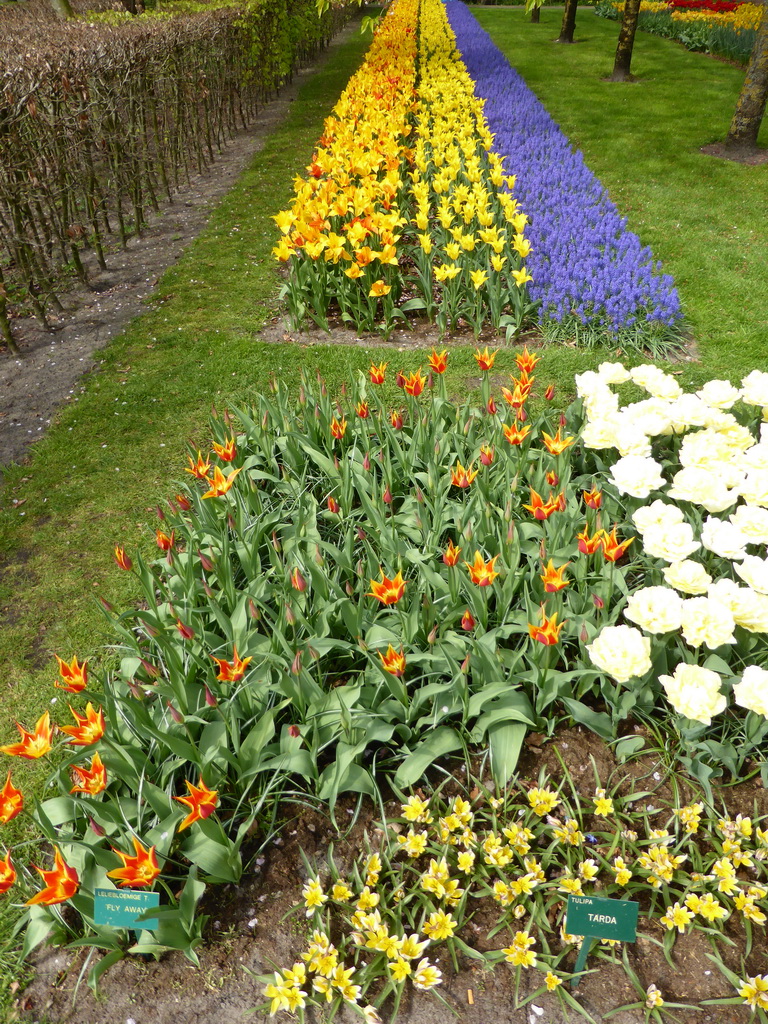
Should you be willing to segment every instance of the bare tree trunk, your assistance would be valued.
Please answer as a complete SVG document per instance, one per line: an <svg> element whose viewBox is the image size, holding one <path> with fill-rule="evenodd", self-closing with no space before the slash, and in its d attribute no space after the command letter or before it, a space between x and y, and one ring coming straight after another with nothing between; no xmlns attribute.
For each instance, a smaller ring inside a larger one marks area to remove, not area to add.
<svg viewBox="0 0 768 1024"><path fill-rule="evenodd" d="M52 9L60 20L69 20L75 18L75 14L70 2L70 0L49 0Z"/></svg>
<svg viewBox="0 0 768 1024"><path fill-rule="evenodd" d="M768 0L763 0L763 12L748 66L744 83L741 90L725 143L727 149L755 150L757 144L757 139L768 100Z"/></svg>
<svg viewBox="0 0 768 1024"><path fill-rule="evenodd" d="M531 15L530 19L531 23L540 23L540 7L536 5L531 11Z"/></svg>
<svg viewBox="0 0 768 1024"><path fill-rule="evenodd" d="M608 80L615 81L628 81L631 77L630 70L631 62L640 6L640 0L625 0L622 22L615 57L614 69Z"/></svg>
<svg viewBox="0 0 768 1024"><path fill-rule="evenodd" d="M556 41L559 43L573 43L574 39L574 35L578 0L565 0L565 5L560 35Z"/></svg>

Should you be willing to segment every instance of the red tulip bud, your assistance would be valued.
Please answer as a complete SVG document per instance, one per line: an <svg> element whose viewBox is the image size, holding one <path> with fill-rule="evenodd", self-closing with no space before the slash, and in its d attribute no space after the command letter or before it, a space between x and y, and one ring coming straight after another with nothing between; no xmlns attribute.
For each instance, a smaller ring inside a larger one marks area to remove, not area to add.
<svg viewBox="0 0 768 1024"><path fill-rule="evenodd" d="M192 639L195 634L194 630L189 626L177 619L176 623L176 627L183 639Z"/></svg>
<svg viewBox="0 0 768 1024"><path fill-rule="evenodd" d="M201 566L204 571L212 571L214 568L214 563L205 555L204 555L199 549L197 553L199 558Z"/></svg>
<svg viewBox="0 0 768 1024"><path fill-rule="evenodd" d="M204 592L208 598L213 598L214 594L212 589L205 580L202 581Z"/></svg>
<svg viewBox="0 0 768 1024"><path fill-rule="evenodd" d="M338 472L340 464L337 456L334 456L334 467Z"/></svg>
<svg viewBox="0 0 768 1024"><path fill-rule="evenodd" d="M580 631L580 639L582 643L586 644L588 640L589 636L586 624L583 624Z"/></svg>
<svg viewBox="0 0 768 1024"><path fill-rule="evenodd" d="M291 667L291 672L293 675L297 675L301 673L302 659L302 651L300 650L296 652L296 653L293 659Z"/></svg>
<svg viewBox="0 0 768 1024"><path fill-rule="evenodd" d="M461 628L468 631L473 629L475 626L475 620L470 611L466 609L462 617L461 622Z"/></svg>
<svg viewBox="0 0 768 1024"><path fill-rule="evenodd" d="M350 582L345 583L345 590L348 596L351 597L354 595L354 589Z"/></svg>
<svg viewBox="0 0 768 1024"><path fill-rule="evenodd" d="M269 420L269 415L268 411L265 411L262 417L262 429L266 430Z"/></svg>
<svg viewBox="0 0 768 1024"><path fill-rule="evenodd" d="M392 503L392 494L388 485L386 487L382 496L382 501L386 504Z"/></svg>
<svg viewBox="0 0 768 1024"><path fill-rule="evenodd" d="M156 506L156 512L158 517L161 521L165 521L165 516L164 512L160 506L158 506L160 505Z"/></svg>
<svg viewBox="0 0 768 1024"><path fill-rule="evenodd" d="M128 689L133 697L138 700L142 700L144 697L144 695L140 688L137 686L134 680L132 680L127 682Z"/></svg>
<svg viewBox="0 0 768 1024"><path fill-rule="evenodd" d="M278 537L276 531L273 531L271 537L271 541L273 548L276 552L280 552L281 548L281 545Z"/></svg>
<svg viewBox="0 0 768 1024"><path fill-rule="evenodd" d="M299 391L299 398L298 398L300 406L304 407L306 404L306 393L302 384Z"/></svg>
<svg viewBox="0 0 768 1024"><path fill-rule="evenodd" d="M108 613L112 613L114 609L112 605L102 597L98 597L99 602L104 609Z"/></svg>
<svg viewBox="0 0 768 1024"><path fill-rule="evenodd" d="M566 417L564 413L561 413L559 419L559 423L560 427L565 427L567 422Z"/></svg>
<svg viewBox="0 0 768 1024"><path fill-rule="evenodd" d="M526 410L521 406L516 414L516 418L521 422L525 422L528 419Z"/></svg>
<svg viewBox="0 0 768 1024"><path fill-rule="evenodd" d="M287 624L292 625L295 623L296 619L295 615L293 611L289 605L285 605L285 616Z"/></svg>
<svg viewBox="0 0 768 1024"><path fill-rule="evenodd" d="M596 609L600 610L604 608L605 603L603 599L598 595L596 593L593 597L593 603Z"/></svg>
<svg viewBox="0 0 768 1024"><path fill-rule="evenodd" d="M432 645L436 642L438 634L438 628L436 624L431 630L428 635L427 639L429 644Z"/></svg>
<svg viewBox="0 0 768 1024"><path fill-rule="evenodd" d="M395 380L396 386L403 388L405 383L406 379L402 371L398 370Z"/></svg>
<svg viewBox="0 0 768 1024"><path fill-rule="evenodd" d="M417 502L423 504L425 499L420 487L417 487L415 495Z"/></svg>
<svg viewBox="0 0 768 1024"><path fill-rule="evenodd" d="M94 834L99 837L102 837L106 834L106 830L92 817L90 816L89 825Z"/></svg>
<svg viewBox="0 0 768 1024"><path fill-rule="evenodd" d="M544 395L545 399L550 402L554 396L556 388L554 384L550 384L547 388Z"/></svg>
<svg viewBox="0 0 768 1024"><path fill-rule="evenodd" d="M506 540L507 538L507 543L512 543L515 533L515 525L514 521L511 521L508 526Z"/></svg>
<svg viewBox="0 0 768 1024"><path fill-rule="evenodd" d="M293 588L299 592L304 592L307 587L307 581L298 568L299 567L295 567L290 576L290 581Z"/></svg>
<svg viewBox="0 0 768 1024"><path fill-rule="evenodd" d="M140 662L147 674L154 678L158 678L160 671L158 668L142 658Z"/></svg>
<svg viewBox="0 0 768 1024"><path fill-rule="evenodd" d="M301 735L300 728L296 725L290 725L288 728L288 733L291 738L297 738Z"/></svg>
<svg viewBox="0 0 768 1024"><path fill-rule="evenodd" d="M467 654L461 665L461 673L467 674L469 669L470 661L470 654Z"/></svg>
<svg viewBox="0 0 768 1024"><path fill-rule="evenodd" d="M252 619L256 621L261 620L261 613L251 597L249 600L248 604L249 608L249 614Z"/></svg>
<svg viewBox="0 0 768 1024"><path fill-rule="evenodd" d="M552 487L558 486L559 480L559 476L553 471L549 471L546 475L546 479L548 484Z"/></svg>
<svg viewBox="0 0 768 1024"><path fill-rule="evenodd" d="M365 540L367 536L364 530L359 526L356 531L357 539L361 541Z"/></svg>
<svg viewBox="0 0 768 1024"><path fill-rule="evenodd" d="M371 467L371 464L368 452L366 452L363 459L362 465L364 470L369 471Z"/></svg>
<svg viewBox="0 0 768 1024"><path fill-rule="evenodd" d="M210 707L217 707L217 702L216 698L212 692L206 684L205 689L205 700L206 704Z"/></svg>
<svg viewBox="0 0 768 1024"><path fill-rule="evenodd" d="M167 706L173 720L178 724L183 724L185 719L182 713L169 701L167 701Z"/></svg>
<svg viewBox="0 0 768 1024"><path fill-rule="evenodd" d="M497 406L492 395L488 400L487 407L487 412L491 415L496 415L497 411Z"/></svg>

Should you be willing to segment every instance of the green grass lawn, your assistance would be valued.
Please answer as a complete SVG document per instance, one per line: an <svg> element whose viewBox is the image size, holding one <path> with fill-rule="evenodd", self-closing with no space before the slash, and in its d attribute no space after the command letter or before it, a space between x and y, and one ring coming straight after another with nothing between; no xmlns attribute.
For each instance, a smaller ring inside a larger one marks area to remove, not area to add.
<svg viewBox="0 0 768 1024"><path fill-rule="evenodd" d="M768 362L768 165L746 166L701 154L701 147L725 137L744 76L744 69L689 51L670 41L638 31L633 56L634 83L612 83L601 80L612 70L619 24L597 17L591 9L579 8L574 45L555 45L563 12L543 9L539 25L531 24L520 10L476 7L472 11L583 156L638 235L674 278L699 347L702 363L691 379L737 375ZM759 143L768 148L768 118L764 120Z"/></svg>
<svg viewBox="0 0 768 1024"><path fill-rule="evenodd" d="M208 229L159 283L157 294L164 297L105 350L101 370L89 378L78 403L66 407L27 465L5 467L0 495L0 654L6 714L0 726L0 743L14 740L13 718L30 727L55 694L53 655L108 660L111 638L95 596L123 607L134 598L132 577L116 568L110 554L115 543L132 550L154 546L155 505L172 495L183 473L187 443L206 448L209 407L245 402L267 386L273 373L294 384L302 368L322 371L332 392L373 358L410 371L423 363L424 353L342 347L277 346L258 341L258 331L277 307L278 278L270 252L276 233L271 216L290 202L292 177L306 166L323 121L370 41L355 34L324 69L305 84L288 117L211 219ZM554 46L560 14L544 10L540 26L529 25L519 11L483 8L477 14L573 140L639 234L675 277L700 347L701 364L683 364L681 381L692 384L713 376L734 376L765 364L768 351L768 167L744 167L702 156L698 147L725 134L743 72L650 36L637 36L635 85L609 85L599 79L611 66L617 26L580 10L575 47ZM606 355L552 347L545 352L537 377L556 382L563 402L571 392L573 374L598 363ZM449 384L458 392L478 373L469 347L453 351ZM14 782L28 791L39 785L46 766L14 764ZM18 820L3 828L5 842L22 841L26 834ZM0 909L0 943L11 927L12 916ZM63 722L67 716L60 700L53 717Z"/></svg>

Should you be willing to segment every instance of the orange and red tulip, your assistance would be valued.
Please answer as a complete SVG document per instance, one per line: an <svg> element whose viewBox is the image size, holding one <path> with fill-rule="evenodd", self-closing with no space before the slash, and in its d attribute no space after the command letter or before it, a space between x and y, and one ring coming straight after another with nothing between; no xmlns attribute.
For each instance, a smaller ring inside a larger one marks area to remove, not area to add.
<svg viewBox="0 0 768 1024"><path fill-rule="evenodd" d="M433 372L439 375L443 374L447 368L448 354L446 348L439 353L433 348L428 361L430 367Z"/></svg>
<svg viewBox="0 0 768 1024"><path fill-rule="evenodd" d="M240 660L235 644L233 646L233 658L231 662L225 659L219 659L211 655L212 658L219 667L219 672L216 678L220 681L225 682L236 682L242 680L248 665L252 659L252 655Z"/></svg>
<svg viewBox="0 0 768 1024"><path fill-rule="evenodd" d="M151 886L160 873L155 847L145 848L134 835L132 839L135 856L121 852L113 847L113 851L123 862L123 866L107 873L108 877L116 879L120 887L146 888Z"/></svg>
<svg viewBox="0 0 768 1024"><path fill-rule="evenodd" d="M454 545L453 541L451 539L442 556L443 561L447 566L452 567L456 565L459 559L461 548Z"/></svg>
<svg viewBox="0 0 768 1024"><path fill-rule="evenodd" d="M116 562L120 568L126 571L130 570L132 567L132 561L126 553L124 548L121 546L115 546L114 551L114 557Z"/></svg>
<svg viewBox="0 0 768 1024"><path fill-rule="evenodd" d="M545 592L550 593L558 592L568 586L570 582L564 575L564 571L570 563L565 563L565 565L555 568L551 558L540 577L544 585Z"/></svg>
<svg viewBox="0 0 768 1024"><path fill-rule="evenodd" d="M241 471L243 466L233 470L225 477L220 468L216 466L213 471L213 478L208 480L210 486L208 491L202 494L203 499L222 496L226 494L232 487L235 479Z"/></svg>
<svg viewBox="0 0 768 1024"><path fill-rule="evenodd" d="M197 461L193 460L191 456L187 456L189 465L184 471L189 473L198 479L206 479L210 471L211 467L210 462L207 458L203 458L201 453L198 449L197 456Z"/></svg>
<svg viewBox="0 0 768 1024"><path fill-rule="evenodd" d="M70 705L70 711L77 724L73 726L61 726L61 731L69 735L71 744L86 746L96 742L105 734L105 721L103 711L101 707L97 713L89 701L86 706L85 716L80 716Z"/></svg>
<svg viewBox="0 0 768 1024"><path fill-rule="evenodd" d="M403 650L397 651L390 644L385 654L377 652L382 664L382 668L388 673L398 677L403 677L406 666L406 661Z"/></svg>
<svg viewBox="0 0 768 1024"><path fill-rule="evenodd" d="M73 897L77 893L79 886L79 877L77 871L72 867L66 864L58 847L54 847L54 866L52 870L46 871L33 865L44 881L45 887L26 902L26 905L44 905L49 906L61 903Z"/></svg>
<svg viewBox="0 0 768 1024"><path fill-rule="evenodd" d="M385 371L388 364L387 362L381 362L379 365L371 364L368 372L371 383L376 384L383 384L385 379Z"/></svg>
<svg viewBox="0 0 768 1024"><path fill-rule="evenodd" d="M473 563L464 562L468 570L472 582L479 586L490 586L499 574L494 568L498 555L494 556L486 563L480 552L476 550Z"/></svg>
<svg viewBox="0 0 768 1024"><path fill-rule="evenodd" d="M47 710L38 720L32 733L28 732L17 722L16 726L21 736L21 740L13 744L0 746L0 751L11 756L17 756L31 760L37 759L46 754L52 749L52 731L49 714Z"/></svg>
<svg viewBox="0 0 768 1024"><path fill-rule="evenodd" d="M607 561L616 562L622 557L635 538L632 537L622 542L618 541L616 525L614 526L610 534L604 531L602 544L604 557Z"/></svg>
<svg viewBox="0 0 768 1024"><path fill-rule="evenodd" d="M557 620L558 616L556 612L551 617L547 617L545 606L541 605L541 623L538 625L528 624L528 628L530 637L540 643L547 645L553 645L558 643L560 632L565 624L565 621L558 624Z"/></svg>
<svg viewBox="0 0 768 1024"><path fill-rule="evenodd" d="M56 687L71 693L79 693L87 687L88 679L87 658L80 664L76 656L68 664L56 654L56 659L58 663L61 682L54 682Z"/></svg>
<svg viewBox="0 0 768 1024"><path fill-rule="evenodd" d="M461 488L468 488L476 477L478 472L477 470L473 470L472 463L465 469L461 462L457 461L456 465L451 470L451 485Z"/></svg>
<svg viewBox="0 0 768 1024"><path fill-rule="evenodd" d="M174 799L188 807L191 811L178 826L179 832L199 820L206 819L212 814L218 803L218 793L207 788L201 776L197 787L185 779L189 795L185 797L174 797Z"/></svg>
<svg viewBox="0 0 768 1024"><path fill-rule="evenodd" d="M0 823L6 824L15 818L23 809L24 803L22 792L13 786L11 778L11 772L9 771L4 787L0 792Z"/></svg>
<svg viewBox="0 0 768 1024"><path fill-rule="evenodd" d="M16 872L12 864L9 853L7 853L5 859L0 859L0 894L4 894L12 887L16 880Z"/></svg>
<svg viewBox="0 0 768 1024"><path fill-rule="evenodd" d="M406 582L402 579L402 574L399 570L394 578L390 579L380 569L381 575L381 581L370 580L371 590L367 595L376 598L385 606L396 604L402 597L406 587Z"/></svg>
<svg viewBox="0 0 768 1024"><path fill-rule="evenodd" d="M213 442L213 450L220 459L225 462L230 462L234 460L237 454L236 441L234 437L228 437L223 445Z"/></svg>
<svg viewBox="0 0 768 1024"><path fill-rule="evenodd" d="M90 795L96 795L104 790L107 785L107 778L106 769L97 751L92 758L90 768L75 765L71 767L73 786L69 793L82 793Z"/></svg>

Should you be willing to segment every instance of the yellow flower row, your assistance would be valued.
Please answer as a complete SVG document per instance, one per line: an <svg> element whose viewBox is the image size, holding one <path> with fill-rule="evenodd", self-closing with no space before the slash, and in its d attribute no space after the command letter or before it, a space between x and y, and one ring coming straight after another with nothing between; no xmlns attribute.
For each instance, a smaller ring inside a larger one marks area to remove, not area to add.
<svg viewBox="0 0 768 1024"><path fill-rule="evenodd" d="M738 8L730 12L674 10L663 0L642 0L640 7L640 13L659 13L669 11L671 15L672 20L681 22L702 21L717 25L728 26L736 30L756 30L760 23L762 7L758 4L750 3L740 4ZM612 5L617 11L623 11L624 4L619 0L615 0Z"/></svg>
<svg viewBox="0 0 768 1024"><path fill-rule="evenodd" d="M391 315L404 287L405 268L417 267L409 281L430 317L435 311L435 281L448 296L444 318L455 320L462 313L478 327L487 310L497 327L506 309L521 318L525 303L519 292L531 278L522 262L531 250L524 233L527 220L509 191L515 179L505 174L501 158L492 152L492 140L469 74L460 59L440 0L396 0L377 32L364 65L352 79L326 125L305 178L296 178L294 204L274 217L283 235L273 255L289 265L288 302L297 321L307 309L322 323L332 296L338 301L343 317L362 327L382 302L386 318ZM468 312L460 307L469 297Z"/></svg>
<svg viewBox="0 0 768 1024"><path fill-rule="evenodd" d="M739 6L736 10L729 12L697 11L672 11L671 20L681 22L701 21L716 25L728 26L736 30L757 30L761 17L761 5L745 3Z"/></svg>

